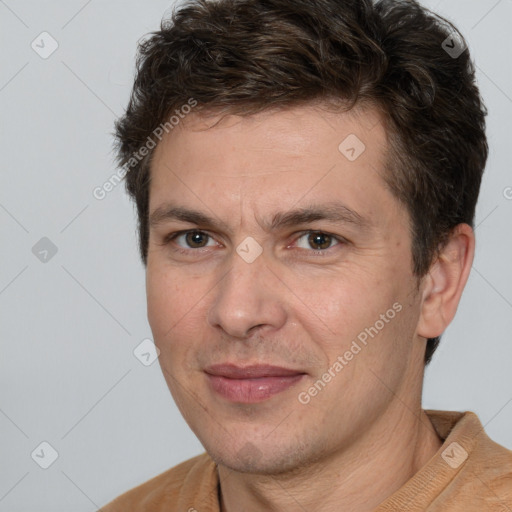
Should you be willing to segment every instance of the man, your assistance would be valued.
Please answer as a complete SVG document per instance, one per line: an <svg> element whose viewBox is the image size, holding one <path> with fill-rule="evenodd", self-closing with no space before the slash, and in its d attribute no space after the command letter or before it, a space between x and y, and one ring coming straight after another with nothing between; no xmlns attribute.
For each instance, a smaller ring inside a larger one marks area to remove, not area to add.
<svg viewBox="0 0 512 512"><path fill-rule="evenodd" d="M512 511L512 453L488 438L474 413L426 411L421 408L422 377L442 334L453 318L472 265L475 243L472 227L482 173L486 162L485 111L475 84L473 68L463 40L454 27L410 1L384 0L196 0L184 6L140 47L137 76L127 112L117 125L119 160L126 172L127 188L138 207L141 255L147 271L148 315L165 380L184 418L207 450L119 497L104 508L106 512L149 511L246 512L269 511Z"/></svg>

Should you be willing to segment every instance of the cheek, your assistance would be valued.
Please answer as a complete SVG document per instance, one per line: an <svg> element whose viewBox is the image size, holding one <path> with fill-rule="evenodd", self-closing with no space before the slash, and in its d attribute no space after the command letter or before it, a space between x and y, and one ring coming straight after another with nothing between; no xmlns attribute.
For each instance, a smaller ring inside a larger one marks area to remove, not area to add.
<svg viewBox="0 0 512 512"><path fill-rule="evenodd" d="M304 297L304 305L313 313L317 323L321 324L333 334L340 336L344 339L356 333L370 321L374 322L379 318L379 314L384 312L391 307L398 294L393 285L363 270L352 267L349 271L340 271L335 274L311 277L302 276L295 280L294 288L298 297Z"/></svg>
<svg viewBox="0 0 512 512"><path fill-rule="evenodd" d="M147 306L148 320L152 329L156 341L161 341L171 335L176 325L190 313L194 305L198 300L194 293L195 288L191 282L179 277L177 273L164 272L148 266L146 278Z"/></svg>
<svg viewBox="0 0 512 512"><path fill-rule="evenodd" d="M154 341L160 352L159 362L169 387L176 400L180 395L180 386L176 385L176 380L184 382L183 373L187 371L192 345L190 341L198 337L198 326L202 325L198 320L199 308L198 304L199 298L190 293L186 280L175 275L171 276L148 270L146 285L147 291L147 314Z"/></svg>
<svg viewBox="0 0 512 512"><path fill-rule="evenodd" d="M403 322L403 317L406 313L406 305L396 279L389 276L372 276L363 272L356 272L343 278L319 280L314 284L303 280L302 294L309 290L308 303L315 314L309 316L310 320L307 329L311 337L324 354L325 360L331 363L348 350L357 351L357 364L350 363L351 368L345 374L349 374L365 361L381 361L395 353L392 346L402 338L408 328ZM303 316L302 322L305 326L307 322Z"/></svg>
<svg viewBox="0 0 512 512"><path fill-rule="evenodd" d="M170 288L164 281L163 277L153 270L148 265L146 276L147 317L156 339L163 328L164 319L169 317L169 306L172 295L175 295L176 290Z"/></svg>
<svg viewBox="0 0 512 512"><path fill-rule="evenodd" d="M196 344L201 342L204 338L208 304L215 281L203 275L191 275L167 266L160 267L155 264L148 266L146 277L147 315L155 343L161 353L161 362L165 362L166 366L181 364Z"/></svg>

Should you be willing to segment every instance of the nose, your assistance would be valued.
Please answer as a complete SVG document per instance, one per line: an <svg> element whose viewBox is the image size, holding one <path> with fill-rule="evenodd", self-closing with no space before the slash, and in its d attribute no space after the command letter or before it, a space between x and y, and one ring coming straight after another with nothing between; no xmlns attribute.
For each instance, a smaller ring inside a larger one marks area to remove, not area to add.
<svg viewBox="0 0 512 512"><path fill-rule="evenodd" d="M208 315L208 323L216 329L220 329L232 338L245 339L251 336L257 330L268 330L279 329L285 324L287 316L283 285L276 276L267 263L264 253L251 263L246 261L234 251L230 263L230 268L213 291L214 297Z"/></svg>

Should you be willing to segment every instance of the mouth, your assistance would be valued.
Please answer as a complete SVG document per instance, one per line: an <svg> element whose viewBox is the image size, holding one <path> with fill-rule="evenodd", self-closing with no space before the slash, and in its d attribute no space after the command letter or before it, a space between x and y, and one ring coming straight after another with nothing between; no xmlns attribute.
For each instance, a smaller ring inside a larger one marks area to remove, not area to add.
<svg viewBox="0 0 512 512"><path fill-rule="evenodd" d="M288 389L299 382L306 375L303 371L268 365L239 366L231 364L212 365L204 370L213 391L229 401L239 403L255 403L264 401Z"/></svg>

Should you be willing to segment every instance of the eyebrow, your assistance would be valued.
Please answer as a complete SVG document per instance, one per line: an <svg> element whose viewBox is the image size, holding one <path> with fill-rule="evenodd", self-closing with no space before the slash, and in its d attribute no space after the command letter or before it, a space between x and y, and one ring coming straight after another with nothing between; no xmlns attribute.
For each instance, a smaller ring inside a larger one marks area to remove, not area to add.
<svg viewBox="0 0 512 512"><path fill-rule="evenodd" d="M269 231L306 224L321 220L353 225L359 229L366 230L373 226L370 221L352 209L340 203L331 202L325 204L308 206L284 212L278 212L274 214L270 222L263 222L262 224L265 230ZM200 211L170 204L165 204L155 209L149 216L149 224L152 229L163 223L176 220L210 228L220 228L230 234L231 229L223 222Z"/></svg>

